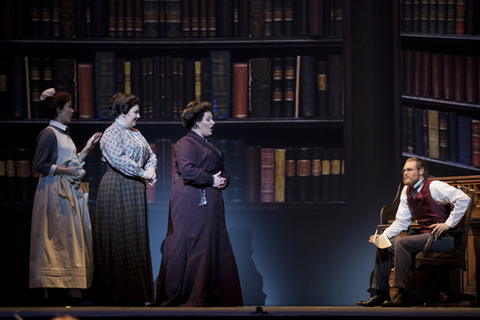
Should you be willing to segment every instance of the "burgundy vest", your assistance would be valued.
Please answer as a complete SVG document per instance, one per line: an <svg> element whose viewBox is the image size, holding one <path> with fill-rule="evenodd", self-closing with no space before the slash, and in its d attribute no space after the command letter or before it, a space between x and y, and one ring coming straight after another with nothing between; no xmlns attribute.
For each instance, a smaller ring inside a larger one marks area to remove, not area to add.
<svg viewBox="0 0 480 320"><path fill-rule="evenodd" d="M421 189L414 199L412 193L413 188L408 186L407 191L407 197L408 205L411 211L412 215L417 221L420 227L421 233L430 233L430 225L438 223L443 223L448 219L445 206L436 203L432 198L430 192L429 186L432 181L426 181Z"/></svg>

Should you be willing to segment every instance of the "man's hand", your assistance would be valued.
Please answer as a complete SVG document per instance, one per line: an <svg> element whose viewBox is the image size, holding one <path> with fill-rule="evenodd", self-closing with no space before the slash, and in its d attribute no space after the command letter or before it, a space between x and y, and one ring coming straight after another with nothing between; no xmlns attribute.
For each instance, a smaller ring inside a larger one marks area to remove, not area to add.
<svg viewBox="0 0 480 320"><path fill-rule="evenodd" d="M373 240L381 236L382 235L375 234L377 235L372 235L369 240L369 243L373 243Z"/></svg>
<svg viewBox="0 0 480 320"><path fill-rule="evenodd" d="M440 236L443 232L447 231L451 228L449 226L444 223L439 223L430 226L430 233L434 235L436 237Z"/></svg>

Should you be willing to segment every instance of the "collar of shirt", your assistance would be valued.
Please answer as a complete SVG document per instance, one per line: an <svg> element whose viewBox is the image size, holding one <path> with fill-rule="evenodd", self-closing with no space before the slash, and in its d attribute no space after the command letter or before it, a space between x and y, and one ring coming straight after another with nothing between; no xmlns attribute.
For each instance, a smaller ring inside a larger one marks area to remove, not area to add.
<svg viewBox="0 0 480 320"><path fill-rule="evenodd" d="M425 179L423 179L421 180L414 185L412 189L418 188L417 191L420 191L423 186L424 182Z"/></svg>
<svg viewBox="0 0 480 320"><path fill-rule="evenodd" d="M54 120L50 120L50 121L49 125L53 126L65 132L67 130L67 126L59 122Z"/></svg>

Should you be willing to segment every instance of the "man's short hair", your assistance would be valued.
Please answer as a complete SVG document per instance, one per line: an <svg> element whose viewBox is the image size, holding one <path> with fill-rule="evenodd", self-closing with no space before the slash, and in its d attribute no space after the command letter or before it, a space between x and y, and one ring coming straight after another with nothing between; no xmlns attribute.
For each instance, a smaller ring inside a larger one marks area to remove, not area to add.
<svg viewBox="0 0 480 320"><path fill-rule="evenodd" d="M429 173L429 169L427 164L426 161L420 158L415 157L411 157L406 160L406 162L415 161L416 163L417 170L425 169L424 170L423 177L426 179L428 179Z"/></svg>

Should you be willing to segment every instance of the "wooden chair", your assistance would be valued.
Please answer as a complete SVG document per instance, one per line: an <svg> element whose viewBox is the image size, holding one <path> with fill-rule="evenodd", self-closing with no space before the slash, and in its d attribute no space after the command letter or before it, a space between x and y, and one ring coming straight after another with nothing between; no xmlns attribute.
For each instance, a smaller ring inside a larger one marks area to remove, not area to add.
<svg viewBox="0 0 480 320"><path fill-rule="evenodd" d="M472 199L462 219L455 228L447 231L455 240L454 249L448 253L435 252L431 251L431 246L434 241L434 235L431 236L425 245L423 251L418 253L414 258L413 265L416 270L422 270L427 271L428 278L434 282L429 281L429 286L427 290L412 292L412 299L419 301L423 301L426 307L432 303L442 303L445 307L447 303L459 303L465 301L470 301L470 306L475 307L476 297L467 294L454 292L441 287L436 281L440 273L448 275L449 271L459 268L466 271L466 250L468 242L469 230L472 212L474 207L475 191L463 186L457 186Z"/></svg>

